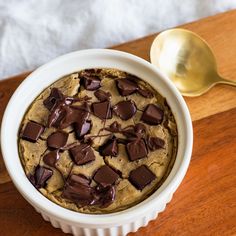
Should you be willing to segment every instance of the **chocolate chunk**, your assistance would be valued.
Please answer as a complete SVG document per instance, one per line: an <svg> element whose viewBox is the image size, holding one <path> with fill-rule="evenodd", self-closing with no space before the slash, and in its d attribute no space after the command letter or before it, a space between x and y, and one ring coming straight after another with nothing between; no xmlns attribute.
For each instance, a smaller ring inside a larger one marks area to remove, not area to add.
<svg viewBox="0 0 236 236"><path fill-rule="evenodd" d="M58 105L53 108L49 116L48 121L48 127L54 126L54 127L62 129L66 128L74 123L79 122L84 122L84 120L88 119L89 115L89 107L87 103L85 102L80 106L69 106L64 103L65 102L60 102Z"/></svg>
<svg viewBox="0 0 236 236"><path fill-rule="evenodd" d="M101 81L99 77L95 75L84 75L83 78L83 84L86 90L93 91L99 88L100 88Z"/></svg>
<svg viewBox="0 0 236 236"><path fill-rule="evenodd" d="M93 141L94 137L95 136L91 136L89 137L83 137L83 142L91 146L94 144L94 139ZM97 136L96 135L96 137L97 137Z"/></svg>
<svg viewBox="0 0 236 236"><path fill-rule="evenodd" d="M76 175L74 174L73 174L69 177L70 179L71 180L81 184L88 186L90 185L91 180L87 178L87 177L81 174Z"/></svg>
<svg viewBox="0 0 236 236"><path fill-rule="evenodd" d="M118 146L116 137L113 136L111 139L107 140L107 142L101 146L100 145L99 151L102 156L117 156L118 152Z"/></svg>
<svg viewBox="0 0 236 236"><path fill-rule="evenodd" d="M116 104L113 108L114 113L118 116L123 120L127 120L134 116L137 110L135 103L131 100L126 100L128 101L122 101Z"/></svg>
<svg viewBox="0 0 236 236"><path fill-rule="evenodd" d="M60 128L60 129L64 129L71 125L72 125L77 122L83 122L88 116L88 112L84 111L82 107L80 110L80 107L73 107L66 106L62 109L64 112L64 114L61 120L60 116L57 122L56 122L54 126Z"/></svg>
<svg viewBox="0 0 236 236"><path fill-rule="evenodd" d="M121 131L121 124L120 124L116 121L115 121L108 127L110 128L106 129L112 132L117 132Z"/></svg>
<svg viewBox="0 0 236 236"><path fill-rule="evenodd" d="M148 137L147 140L147 144L149 149L152 151L162 148L164 148L165 142L164 140L157 137Z"/></svg>
<svg viewBox="0 0 236 236"><path fill-rule="evenodd" d="M82 97L78 97L74 96L76 97L66 96L64 98L64 102L66 105L70 105L74 102L86 102L90 100L92 98L86 95Z"/></svg>
<svg viewBox="0 0 236 236"><path fill-rule="evenodd" d="M122 130L122 134L126 136L128 138L135 138L136 139L137 138L137 134L134 129L134 128L133 124L132 126L129 126Z"/></svg>
<svg viewBox="0 0 236 236"><path fill-rule="evenodd" d="M44 163L48 165L48 166L55 167L56 162L58 161L60 157L59 156L59 150L53 150L55 151L51 151L44 156L43 159Z"/></svg>
<svg viewBox="0 0 236 236"><path fill-rule="evenodd" d="M71 109L63 102L58 102L52 109L48 117L47 127L51 127L53 126L57 128L59 127L62 120L63 120L67 113L71 112Z"/></svg>
<svg viewBox="0 0 236 236"><path fill-rule="evenodd" d="M127 96L133 93L138 89L138 85L135 82L128 79L120 79L116 81L117 88L120 94L120 95L125 96Z"/></svg>
<svg viewBox="0 0 236 236"><path fill-rule="evenodd" d="M111 185L108 186L104 188L103 186L99 185L97 186L96 187L96 196L98 200L97 200L96 204L99 205L101 206L99 207L106 207L110 205L115 199L115 195L116 191L115 190L115 186Z"/></svg>
<svg viewBox="0 0 236 236"><path fill-rule="evenodd" d="M30 182L35 186L35 176L32 174L28 174L27 177Z"/></svg>
<svg viewBox="0 0 236 236"><path fill-rule="evenodd" d="M90 182L85 176L81 175L77 175L73 174L74 175L69 176L67 180L62 193L62 197L72 201L82 206L88 205L92 205L92 204L94 201L94 197L93 192L94 192L92 187L89 186Z"/></svg>
<svg viewBox="0 0 236 236"><path fill-rule="evenodd" d="M85 121L83 122L79 122L75 123L75 128L74 128L76 135L77 138L79 139L83 138L83 136L87 134L87 132L88 134L90 130L92 125L91 126L91 121Z"/></svg>
<svg viewBox="0 0 236 236"><path fill-rule="evenodd" d="M46 186L46 183L49 178L53 175L53 171L52 170L42 166L38 165L35 170L34 176L35 186L37 188L41 188Z"/></svg>
<svg viewBox="0 0 236 236"><path fill-rule="evenodd" d="M49 110L51 110L53 107L57 102L58 101L63 99L64 97L60 90L56 88L52 88L51 92L48 98L43 101L44 106Z"/></svg>
<svg viewBox="0 0 236 236"><path fill-rule="evenodd" d="M85 69L83 73L85 73L87 75L95 74L99 74L102 70L103 69L96 68L93 68L89 69Z"/></svg>
<svg viewBox="0 0 236 236"><path fill-rule="evenodd" d="M137 91L139 94L146 98L152 98L153 96L153 94L150 90L144 89L139 88Z"/></svg>
<svg viewBox="0 0 236 236"><path fill-rule="evenodd" d="M156 177L144 164L136 169L131 171L129 176L129 180L138 190L142 190L143 189L155 179L156 179Z"/></svg>
<svg viewBox="0 0 236 236"><path fill-rule="evenodd" d="M129 126L125 128L122 132L127 138L138 138L145 137L146 132L146 128L144 124L140 123L139 123L134 126Z"/></svg>
<svg viewBox="0 0 236 236"><path fill-rule="evenodd" d="M79 175L72 174L67 180L62 193L62 197L67 199L81 206L98 205L101 207L106 207L108 206L114 201L115 197L115 187L110 185L105 187L98 185L94 187L90 187L90 180L83 175L79 174Z"/></svg>
<svg viewBox="0 0 236 236"><path fill-rule="evenodd" d="M69 150L75 163L78 165L82 165L95 160L95 156L93 151L89 144L81 144L69 149Z"/></svg>
<svg viewBox="0 0 236 236"><path fill-rule="evenodd" d="M71 120L71 123L82 123L88 120L90 113L90 108L87 102L84 102L82 105L78 106L71 106L72 112L72 116L69 115L71 114L68 114L68 119Z"/></svg>
<svg viewBox="0 0 236 236"><path fill-rule="evenodd" d="M134 131L138 134L145 134L146 133L146 129L145 125L141 123L137 123L134 128Z"/></svg>
<svg viewBox="0 0 236 236"><path fill-rule="evenodd" d="M54 105L50 108L50 113L48 117L48 122L47 126L49 127L53 126L57 128L63 129L66 128L75 122L78 121L78 118L82 119L82 117L90 115L89 114L89 106L86 101L90 99L90 97L86 96L82 98L65 96L61 93L61 97L56 99L55 96L52 96L52 101L56 101ZM84 101L84 103L80 106L72 106L72 103L77 101ZM58 90L52 90L53 94L53 91L57 91L61 92ZM51 94L48 99L49 100L51 101L50 98Z"/></svg>
<svg viewBox="0 0 236 236"><path fill-rule="evenodd" d="M133 161L146 157L148 153L146 146L146 145L143 139L139 139L132 141L127 144L126 147L127 152L130 160Z"/></svg>
<svg viewBox="0 0 236 236"><path fill-rule="evenodd" d="M113 169L106 165L105 165L98 169L93 178L95 181L104 187L111 185L112 185L118 180L119 176Z"/></svg>
<svg viewBox="0 0 236 236"><path fill-rule="evenodd" d="M61 115L58 118L56 122L55 122L53 126L60 129L64 129L68 127L73 124L77 120L77 116L81 115L80 114L80 112L78 112L74 111L71 107L67 106L63 108L62 111Z"/></svg>
<svg viewBox="0 0 236 236"><path fill-rule="evenodd" d="M99 117L101 119L110 119L112 118L111 107L110 103L109 101L105 101L103 102L93 103L92 105L92 109L95 116Z"/></svg>
<svg viewBox="0 0 236 236"><path fill-rule="evenodd" d="M126 76L126 80L127 78L129 81L133 81L132 82L137 84L140 79L136 76L134 75L129 74Z"/></svg>
<svg viewBox="0 0 236 236"><path fill-rule="evenodd" d="M106 92L100 89L96 91L95 90L94 94L98 100L102 102L105 101L109 101L111 99L111 95L110 92Z"/></svg>
<svg viewBox="0 0 236 236"><path fill-rule="evenodd" d="M28 141L35 142L37 141L40 136L43 132L44 131L44 127L42 125L35 122L29 121L26 125L21 135L22 138Z"/></svg>
<svg viewBox="0 0 236 236"><path fill-rule="evenodd" d="M150 125L157 125L161 123L163 119L164 113L162 109L157 106L153 104L148 104L150 105L147 105L142 115L141 120L142 120L146 123Z"/></svg>
<svg viewBox="0 0 236 236"><path fill-rule="evenodd" d="M57 131L48 136L47 141L47 146L51 148L59 149L65 146L66 145L69 134L63 131Z"/></svg>
<svg viewBox="0 0 236 236"><path fill-rule="evenodd" d="M87 102L86 100L85 103L84 101L81 105L77 106L73 106L75 105L71 106L71 107L76 110L83 111L85 116L88 116L90 111L90 107L88 103Z"/></svg>

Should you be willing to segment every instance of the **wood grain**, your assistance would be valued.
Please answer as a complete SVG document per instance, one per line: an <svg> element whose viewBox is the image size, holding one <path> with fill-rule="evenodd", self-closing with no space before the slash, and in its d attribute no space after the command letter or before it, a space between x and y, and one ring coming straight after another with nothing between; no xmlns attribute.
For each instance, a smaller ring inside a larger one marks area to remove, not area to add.
<svg viewBox="0 0 236 236"><path fill-rule="evenodd" d="M138 232L130 234L130 236L206 236L213 236L217 235L222 236L234 235L236 232L236 225L235 221L236 207L235 196L236 198L236 164L235 166L236 158L236 118L236 108L198 121L193 122L195 142L190 167L183 182L168 205L165 211L158 216L157 220L150 222L148 226L139 230ZM22 197L17 191L11 182L1 185L0 192L0 209L1 235L29 236L34 235L65 235L59 230L53 229L50 223L46 223L26 201ZM215 128L208 128L209 125ZM12 225L15 227L8 227Z"/></svg>
<svg viewBox="0 0 236 236"><path fill-rule="evenodd" d="M193 122L195 142L190 167L184 180L180 187L176 192L173 199L167 207L166 211L160 214L157 220L150 223L148 227L143 228L131 236L139 236L143 235L148 236L154 236L179 235L183 236L196 235L207 236L212 235L236 235L236 223L235 219L236 213L236 158L236 109L234 109L197 121Z"/></svg>
<svg viewBox="0 0 236 236"><path fill-rule="evenodd" d="M235 25L236 19L236 10L203 19L199 21L187 24L179 27L190 30L198 34L206 40L212 48L217 60L218 70L222 77L236 81L236 52L235 48L236 36L236 29ZM219 112L226 111L236 106L235 93L236 95L236 88L225 85L217 85L208 92L200 97L190 98L184 97L190 110L191 116L193 121L215 114ZM155 34L129 43L128 48L126 43L113 48L115 49L128 52L149 60L149 52L152 43L157 34Z"/></svg>
<svg viewBox="0 0 236 236"><path fill-rule="evenodd" d="M6 80L0 81L0 125L1 123L3 114L7 103L15 90L26 76L29 74L29 71L18 76L16 76ZM0 184L2 184L10 181L10 178L5 168L2 157L1 152L0 153Z"/></svg>
<svg viewBox="0 0 236 236"><path fill-rule="evenodd" d="M236 199L236 111L235 88L220 85L214 88L204 95L197 98L185 98L190 110L193 121L194 133L194 145L191 163L185 179L164 212L158 215L157 220L150 222L148 226L139 230L138 232L130 234L130 236L152 236L174 236L217 235L221 236L236 235ZM36 235L65 235L59 230L53 228L50 224L45 222L35 211L22 197L17 191L7 175L0 153L0 220L1 224L0 231L0 236L19 235L23 235L27 236ZM226 13L204 19L181 27L192 30L207 40L212 47L217 58L220 74L229 79L236 80L236 52L235 48L236 36L236 30L235 26L236 18L236 11L231 11ZM148 60L150 46L156 34L141 39L113 47L115 49L124 51L135 54ZM6 105L12 94L19 84L29 73L25 73L10 79L6 80L0 82L0 122Z"/></svg>

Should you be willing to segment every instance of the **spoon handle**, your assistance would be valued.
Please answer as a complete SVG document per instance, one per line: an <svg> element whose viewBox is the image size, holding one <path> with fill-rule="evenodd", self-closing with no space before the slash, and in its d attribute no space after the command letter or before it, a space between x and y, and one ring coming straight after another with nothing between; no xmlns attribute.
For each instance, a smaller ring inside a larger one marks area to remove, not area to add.
<svg viewBox="0 0 236 236"><path fill-rule="evenodd" d="M236 81L229 80L222 78L221 78L216 82L219 83L226 84L227 85L236 86Z"/></svg>

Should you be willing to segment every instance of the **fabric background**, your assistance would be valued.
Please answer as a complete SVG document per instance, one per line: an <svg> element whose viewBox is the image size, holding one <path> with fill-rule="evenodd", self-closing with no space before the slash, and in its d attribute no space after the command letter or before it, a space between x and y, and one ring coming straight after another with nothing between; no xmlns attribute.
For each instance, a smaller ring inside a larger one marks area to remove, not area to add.
<svg viewBox="0 0 236 236"><path fill-rule="evenodd" d="M61 54L76 50L90 48L102 48L121 43L178 25L221 12L236 8L236 0L69 0L0 0L0 78L2 78L33 69Z"/></svg>

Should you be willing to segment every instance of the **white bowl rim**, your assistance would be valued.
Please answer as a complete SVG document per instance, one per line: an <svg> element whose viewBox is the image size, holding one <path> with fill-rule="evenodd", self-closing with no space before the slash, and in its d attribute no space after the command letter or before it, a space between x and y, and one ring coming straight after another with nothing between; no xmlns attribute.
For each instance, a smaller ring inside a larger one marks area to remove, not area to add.
<svg viewBox="0 0 236 236"><path fill-rule="evenodd" d="M4 161L9 174L15 185L27 201L31 203L36 209L38 208L59 219L76 224L80 224L89 227L99 226L100 227L104 227L108 225L115 225L131 221L134 215L138 216L145 215L146 212L154 208L156 203L174 192L182 180L188 168L192 152L193 134L191 118L186 104L183 98L177 89L169 79L157 68L145 60L128 53L110 49L87 49L66 54L59 57L40 67L30 74L19 86L11 98L5 110L1 127L1 147ZM173 175L172 179L169 179L170 175L167 178L164 183L168 182L164 189L157 195L153 196L157 193L155 192L145 200L135 206L119 212L107 214L101 214L97 215L93 214L85 214L72 211L64 208L54 203L46 198L33 187L27 179L29 184L27 189L18 178L17 172L12 169L13 164L14 164L9 152L9 141L5 137L9 131L11 122L10 120L14 106L21 95L21 90L23 90L27 87L28 83L34 79L34 75L48 69L50 67L71 57L82 54L86 55L91 54L96 54L116 56L128 59L135 63L141 64L157 75L158 79L163 81L168 87L170 91L176 98L180 106L182 114L185 118L186 136L185 152L180 165L177 170Z"/></svg>

